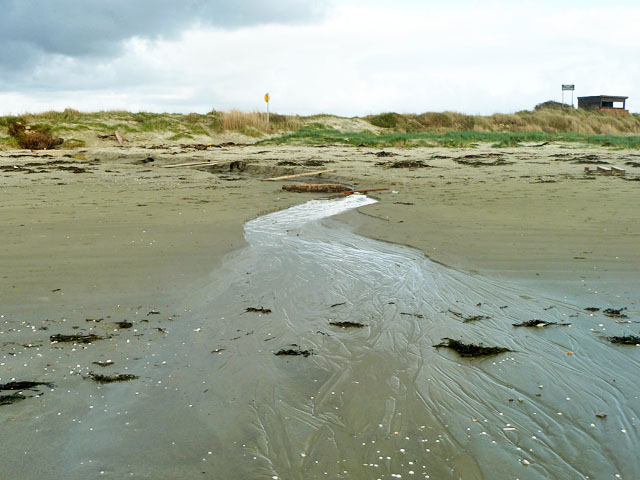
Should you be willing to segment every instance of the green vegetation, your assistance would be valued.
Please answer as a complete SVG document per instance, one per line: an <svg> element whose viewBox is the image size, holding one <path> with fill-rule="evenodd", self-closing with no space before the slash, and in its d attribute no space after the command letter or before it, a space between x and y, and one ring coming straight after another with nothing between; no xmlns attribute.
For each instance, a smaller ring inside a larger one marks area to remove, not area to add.
<svg viewBox="0 0 640 480"><path fill-rule="evenodd" d="M432 132L416 133L387 133L375 134L371 132L343 132L333 129L308 129L303 127L296 132L260 141L261 144L287 144L316 145L337 144L372 147L417 147L421 146L468 147L478 143L490 143L498 147L510 147L521 146L525 143L563 142L621 148L640 148L640 136L593 135L574 133L515 132L452 131L441 133Z"/></svg>
<svg viewBox="0 0 640 480"><path fill-rule="evenodd" d="M237 132L265 144L327 145L332 144L374 147L467 147L479 143L489 143L496 148L511 148L529 144L541 144L547 142L560 142L625 149L640 149L640 115L618 115L566 108L553 102L547 102L537 106L534 110L486 116L476 116L453 112L429 112L418 114L403 114L388 112L361 118L343 118L327 115L301 116L272 114L268 124L265 113L236 111L180 114L115 111L85 113L66 108L63 112L50 111L37 114L25 114L18 117L0 117L0 148L30 148L9 130L17 123L29 128L24 131L30 134L37 132L48 135L54 139L65 138L62 148L81 148L96 140L98 135L108 135L117 130L130 140L164 139L170 141L210 142L212 137L224 132Z"/></svg>
<svg viewBox="0 0 640 480"><path fill-rule="evenodd" d="M226 112L212 111L206 114L191 113L187 114L151 113L146 112L134 113L123 111L105 111L85 113L72 109L66 109L61 112L51 111L35 114L25 114L18 117L12 116L0 117L0 145L15 148L16 144L8 133L9 126L17 122L30 127L34 131L46 132L63 138L80 136L84 133L93 136L97 134L112 134L116 129L125 135L130 134L162 133L170 135L168 140L194 139L196 135L211 136L224 131L237 131L256 137L270 133L297 130L302 124L300 117L272 114L268 125L265 113L232 111ZM76 142L84 141L75 138Z"/></svg>
<svg viewBox="0 0 640 480"><path fill-rule="evenodd" d="M63 141L62 145L61 143L61 148L68 149L72 149L85 147L86 146L86 142L85 141L80 139L71 138Z"/></svg>
<svg viewBox="0 0 640 480"><path fill-rule="evenodd" d="M168 140L172 141L176 141L182 139L188 139L192 140L195 138L191 135L186 133L180 132L168 138Z"/></svg>

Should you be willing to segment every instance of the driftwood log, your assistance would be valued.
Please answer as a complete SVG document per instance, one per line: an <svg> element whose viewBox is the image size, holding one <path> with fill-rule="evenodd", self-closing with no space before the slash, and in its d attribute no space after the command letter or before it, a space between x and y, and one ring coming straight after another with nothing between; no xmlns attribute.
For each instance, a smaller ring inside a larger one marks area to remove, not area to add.
<svg viewBox="0 0 640 480"><path fill-rule="evenodd" d="M282 189L286 191L303 193L303 192L326 193L330 193L343 192L351 190L348 186L341 184L335 184L286 184L282 186Z"/></svg>
<svg viewBox="0 0 640 480"><path fill-rule="evenodd" d="M300 177L307 176L313 176L318 175L324 173L333 173L337 171L335 169L331 169L329 170L325 170L309 172L284 176L268 178L261 180L264 181L274 181Z"/></svg>
<svg viewBox="0 0 640 480"><path fill-rule="evenodd" d="M100 134L99 133L98 138L103 139L112 139L117 140L120 146L122 146L123 142L127 141L127 139L123 137L119 131L115 131L114 133L110 134Z"/></svg>

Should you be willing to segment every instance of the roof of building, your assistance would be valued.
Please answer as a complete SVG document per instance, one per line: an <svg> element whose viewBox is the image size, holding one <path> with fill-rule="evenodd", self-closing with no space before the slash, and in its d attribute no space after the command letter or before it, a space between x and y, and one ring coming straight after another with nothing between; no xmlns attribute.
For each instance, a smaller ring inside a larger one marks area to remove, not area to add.
<svg viewBox="0 0 640 480"><path fill-rule="evenodd" d="M610 101L617 102L625 100L629 98L628 96L622 96L602 95L599 95L595 96L588 96L578 97L578 100L583 99L600 99L604 101Z"/></svg>

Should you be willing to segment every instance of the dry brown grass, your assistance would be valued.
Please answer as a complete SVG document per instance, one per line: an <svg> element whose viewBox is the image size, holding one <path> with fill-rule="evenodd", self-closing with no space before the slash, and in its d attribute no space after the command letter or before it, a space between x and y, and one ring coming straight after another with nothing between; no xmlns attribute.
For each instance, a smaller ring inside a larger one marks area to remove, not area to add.
<svg viewBox="0 0 640 480"><path fill-rule="evenodd" d="M267 131L266 113L258 112L244 112L237 110L232 110L228 112L223 112L223 126L224 130L231 130L238 131L247 128L254 128L261 131Z"/></svg>
<svg viewBox="0 0 640 480"><path fill-rule="evenodd" d="M117 130L124 134L137 134L142 136L153 133L167 134L170 140L175 141L185 138L203 141L225 131L233 131L254 137L261 137L266 134L283 133L299 130L303 123L301 117L272 113L268 125L266 119L266 113L258 112L245 112L234 110L228 112L212 111L206 114L192 113L187 114L114 111L82 112L72 109L66 109L62 111L49 111L38 113L27 113L17 117L0 117L0 145L12 148L17 147L19 138L9 133L10 124L17 122L34 130L65 138L86 141L94 137L96 133L103 134L112 133ZM42 139L33 138L28 139L39 144ZM21 141L25 140L26 133L21 133ZM24 148L33 148L31 144Z"/></svg>
<svg viewBox="0 0 640 480"><path fill-rule="evenodd" d="M276 130L294 131L300 128L302 124L302 120L297 116L280 115L275 113L270 115L268 124L266 112L245 112L237 110L232 110L227 112L223 112L223 126L224 130L240 131L254 130L260 132L267 133Z"/></svg>
<svg viewBox="0 0 640 480"><path fill-rule="evenodd" d="M640 116L636 115L625 116L573 109L542 108L534 111L525 111L509 114L495 114L488 116L475 116L454 112L429 112L421 114L400 114L391 112L365 117L367 121L378 127L387 128L397 132L411 133L424 132L468 131L489 132L532 132L539 131L547 133L574 133L591 134L636 135L640 134Z"/></svg>

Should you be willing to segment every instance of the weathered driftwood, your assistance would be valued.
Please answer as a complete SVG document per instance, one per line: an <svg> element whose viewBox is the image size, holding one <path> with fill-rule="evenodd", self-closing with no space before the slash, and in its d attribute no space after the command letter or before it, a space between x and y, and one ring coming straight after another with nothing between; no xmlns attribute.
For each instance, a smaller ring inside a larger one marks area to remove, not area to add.
<svg viewBox="0 0 640 480"><path fill-rule="evenodd" d="M116 130L115 133L116 140L117 140L120 146L122 146L125 140L123 136L122 136L118 130Z"/></svg>
<svg viewBox="0 0 640 480"><path fill-rule="evenodd" d="M117 140L121 147L126 140L119 131L115 131L114 133L110 134L100 134L99 133L98 138L103 139L112 139Z"/></svg>
<svg viewBox="0 0 640 480"><path fill-rule="evenodd" d="M261 180L264 181L268 181L285 180L285 179L301 177L306 176L311 176L318 175L324 173L332 173L336 172L335 168L330 170L326 170L310 172L284 176L268 178Z"/></svg>
<svg viewBox="0 0 640 480"><path fill-rule="evenodd" d="M343 192L350 191L350 187L342 184L286 184L282 186L283 190L302 193L307 192L324 193L328 193Z"/></svg>

